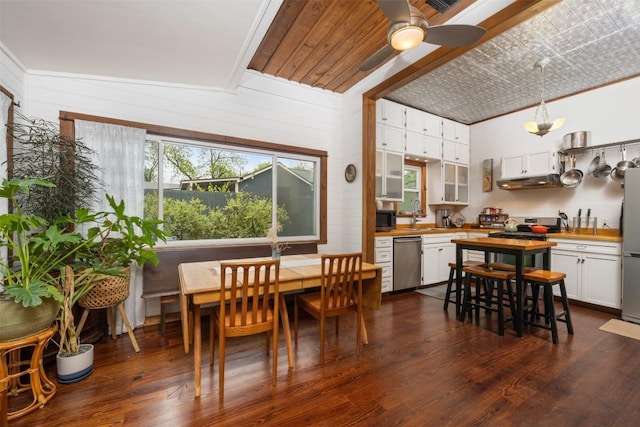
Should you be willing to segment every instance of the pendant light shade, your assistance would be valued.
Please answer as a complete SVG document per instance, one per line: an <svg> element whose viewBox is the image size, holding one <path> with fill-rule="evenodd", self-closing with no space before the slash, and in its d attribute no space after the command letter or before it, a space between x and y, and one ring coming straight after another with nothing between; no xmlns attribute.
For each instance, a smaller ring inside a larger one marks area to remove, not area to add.
<svg viewBox="0 0 640 427"><path fill-rule="evenodd" d="M534 117L534 121L525 123L524 127L529 133L537 135L541 137L554 130L558 129L564 124L565 120L564 117L551 121L543 95L544 87L544 67L550 62L550 58L544 58L534 64L534 68L540 68L542 75L542 80L540 92L540 104L537 106Z"/></svg>

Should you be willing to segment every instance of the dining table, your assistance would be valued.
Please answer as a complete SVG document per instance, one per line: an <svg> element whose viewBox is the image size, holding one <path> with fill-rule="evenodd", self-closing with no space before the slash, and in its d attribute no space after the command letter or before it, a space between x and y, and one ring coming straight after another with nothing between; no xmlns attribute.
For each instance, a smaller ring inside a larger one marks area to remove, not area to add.
<svg viewBox="0 0 640 427"><path fill-rule="evenodd" d="M492 254L499 254L514 255L515 261L516 315L514 321L514 327L518 337L522 337L523 328L522 323L524 299L524 287L523 274L525 257L531 255L542 254L542 268L550 271L551 263L551 247L557 246L555 242L544 240L529 240L506 238L479 237L475 238L463 238L450 240L456 245L456 304L462 320L462 309L460 309L462 280L463 250L471 250L484 252L485 263L490 263Z"/></svg>
<svg viewBox="0 0 640 427"><path fill-rule="evenodd" d="M181 263L178 267L180 283L180 306L184 351L188 354L191 335L189 325L189 311L193 317L193 337L195 396L199 397L201 393L201 371L202 351L201 306L226 301L230 298L228 291L224 292L225 287L221 286L220 279L220 261L206 261L202 262ZM279 278L280 299L279 304L288 356L289 368L293 369L291 334L289 320L284 297L285 293L299 291L306 289L319 287L321 283L321 254L296 255L282 256L280 265ZM381 302L381 283L382 271L381 267L370 263L362 262L362 304L365 309L379 309ZM271 259L267 258L250 258L230 261L257 261ZM366 328L364 329L363 340L367 344Z"/></svg>

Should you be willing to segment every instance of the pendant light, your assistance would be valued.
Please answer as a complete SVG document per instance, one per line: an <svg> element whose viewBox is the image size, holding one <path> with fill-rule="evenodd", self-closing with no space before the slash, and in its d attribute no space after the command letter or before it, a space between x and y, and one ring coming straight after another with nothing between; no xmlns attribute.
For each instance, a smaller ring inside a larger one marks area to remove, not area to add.
<svg viewBox="0 0 640 427"><path fill-rule="evenodd" d="M534 117L534 121L525 123L524 128L531 133L541 137L554 130L558 129L564 124L565 120L564 118L559 118L551 122L543 96L544 86L544 67L549 64L550 60L547 56L534 64L534 68L538 68L541 70L542 78L540 93L540 104L537 106Z"/></svg>

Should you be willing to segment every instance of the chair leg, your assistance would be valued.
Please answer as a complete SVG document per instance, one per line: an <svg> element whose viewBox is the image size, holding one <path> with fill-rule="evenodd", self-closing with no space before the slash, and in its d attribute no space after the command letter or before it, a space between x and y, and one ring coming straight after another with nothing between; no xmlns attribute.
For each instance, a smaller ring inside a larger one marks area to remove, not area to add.
<svg viewBox="0 0 640 427"><path fill-rule="evenodd" d="M545 315L546 319L549 322L552 335L552 341L554 345L559 343L557 327L552 289L551 285L545 284L544 287Z"/></svg>
<svg viewBox="0 0 640 427"><path fill-rule="evenodd" d="M298 299L296 296L294 299L294 339L296 347L297 347L298 341Z"/></svg>
<svg viewBox="0 0 640 427"><path fill-rule="evenodd" d="M131 342L134 348L135 352L139 352L140 350L128 318L124 309L123 303L116 304L119 311L127 329ZM115 326L113 330L115 334Z"/></svg>
<svg viewBox="0 0 640 427"><path fill-rule="evenodd" d="M497 280L497 300L498 322L498 332L500 336L504 336L504 317L503 304L504 280ZM492 303L487 303L490 304Z"/></svg>
<svg viewBox="0 0 640 427"><path fill-rule="evenodd" d="M446 311L448 310L448 306L451 295L453 281L454 271L455 273L455 268L451 267L450 270L447 286L446 292L445 296L443 309Z"/></svg>
<svg viewBox="0 0 640 427"><path fill-rule="evenodd" d="M362 324L364 323L363 315L361 306L362 305L358 304L356 313L357 319L356 318L357 325L356 332L357 356L359 356L361 351L362 328Z"/></svg>
<svg viewBox="0 0 640 427"><path fill-rule="evenodd" d="M324 365L324 351L325 331L325 324L326 320L324 316L320 316L320 366L323 367Z"/></svg>
<svg viewBox="0 0 640 427"><path fill-rule="evenodd" d="M574 333L569 309L568 300L564 279L559 282L562 304L563 306L565 323L567 324L567 329L569 334L573 335Z"/></svg>
<svg viewBox="0 0 640 427"><path fill-rule="evenodd" d="M224 393L224 386L225 352L225 336L221 326L218 334L219 348L219 399L222 400ZM224 321L220 319L219 324Z"/></svg>

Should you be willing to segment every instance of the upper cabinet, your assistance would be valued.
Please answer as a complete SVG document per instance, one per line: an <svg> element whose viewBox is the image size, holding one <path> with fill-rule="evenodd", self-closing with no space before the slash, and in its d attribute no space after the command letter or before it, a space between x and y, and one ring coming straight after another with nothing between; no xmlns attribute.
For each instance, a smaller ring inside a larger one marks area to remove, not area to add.
<svg viewBox="0 0 640 427"><path fill-rule="evenodd" d="M402 129L378 124L376 127L376 147L380 149L392 151L400 153L404 153L405 139L404 131Z"/></svg>
<svg viewBox="0 0 640 427"><path fill-rule="evenodd" d="M405 123L405 106L383 99L381 99L376 102L376 122L383 125L403 129L404 131Z"/></svg>
<svg viewBox="0 0 640 427"><path fill-rule="evenodd" d="M444 140L442 144L442 157L443 161L458 163L469 165L469 145L467 144Z"/></svg>
<svg viewBox="0 0 640 427"><path fill-rule="evenodd" d="M442 135L442 118L414 108L406 107L406 129L407 133L414 133L434 137L439 139Z"/></svg>
<svg viewBox="0 0 640 427"><path fill-rule="evenodd" d="M442 121L442 136L444 140L456 142L465 144L469 145L470 135L469 126L467 125L443 118Z"/></svg>
<svg viewBox="0 0 640 427"><path fill-rule="evenodd" d="M522 178L526 177L558 173L557 157L557 153L553 151L543 151L534 153L503 157L501 161L501 176L503 179L512 178Z"/></svg>

